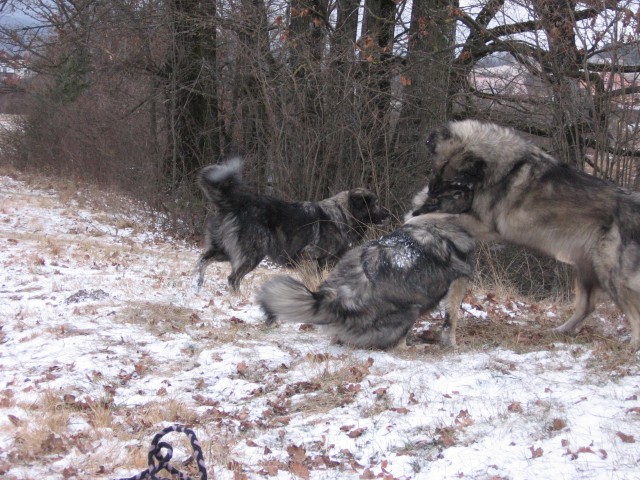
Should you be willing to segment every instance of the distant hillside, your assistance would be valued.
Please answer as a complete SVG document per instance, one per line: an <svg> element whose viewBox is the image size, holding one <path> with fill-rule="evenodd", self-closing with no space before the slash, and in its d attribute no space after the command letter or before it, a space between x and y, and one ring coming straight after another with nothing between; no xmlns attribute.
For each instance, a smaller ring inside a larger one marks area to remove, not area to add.
<svg viewBox="0 0 640 480"><path fill-rule="evenodd" d="M627 66L632 65L640 66L640 44L636 41L635 43L619 45L608 45L600 52L592 57L591 61L600 62L605 62L610 61L616 58Z"/></svg>

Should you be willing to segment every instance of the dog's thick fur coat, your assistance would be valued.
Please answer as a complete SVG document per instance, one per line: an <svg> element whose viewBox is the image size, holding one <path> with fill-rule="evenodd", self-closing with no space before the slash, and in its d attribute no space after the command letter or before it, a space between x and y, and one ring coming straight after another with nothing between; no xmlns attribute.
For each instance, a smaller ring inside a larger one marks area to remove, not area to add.
<svg viewBox="0 0 640 480"><path fill-rule="evenodd" d="M237 290L243 277L254 269L267 256L276 262L285 265L304 259L312 259L322 264L335 261L351 246L362 241L369 225L381 223L389 217L389 213L379 205L377 196L367 189L359 188L341 192L334 196L318 202L289 202L268 196L258 195L249 190L243 182L241 176L242 162L237 158L225 163L206 167L200 172L199 185L211 204L213 212L209 215L206 224L205 250L197 264L197 287L201 288L207 266L213 261L227 261L231 263L232 271L228 278L231 288Z"/></svg>
<svg viewBox="0 0 640 480"><path fill-rule="evenodd" d="M576 274L576 306L574 314L556 330L562 332L574 332L595 308L595 295L598 290L606 291L625 314L631 326L633 348L640 349L640 195L567 166L516 134L513 130L493 124L467 120L449 123L430 133L427 144L433 156L433 172L426 197L437 204L437 198L461 187L473 191L471 207L465 210L443 203L435 210L450 213L468 213L458 217L457 222L478 238L506 242L534 249L573 266Z"/></svg>
<svg viewBox="0 0 640 480"><path fill-rule="evenodd" d="M404 339L418 317L433 308L450 292L448 314L450 329L446 324L440 342L448 346L455 344L455 328L459 306L466 289L466 281L472 274L472 259L475 243L469 234L449 220L450 215L433 214L414 217L395 231L377 240L370 241L346 253L316 292L311 291L301 282L291 277L281 275L265 282L258 299L267 316L267 325L278 319L287 322L311 323L327 326L335 342L359 348L387 349L396 346Z"/></svg>

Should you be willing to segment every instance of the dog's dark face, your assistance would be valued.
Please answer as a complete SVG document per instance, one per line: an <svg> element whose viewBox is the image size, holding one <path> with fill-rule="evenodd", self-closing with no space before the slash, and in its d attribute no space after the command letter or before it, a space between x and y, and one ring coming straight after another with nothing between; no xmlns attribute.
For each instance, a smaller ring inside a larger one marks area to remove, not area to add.
<svg viewBox="0 0 640 480"><path fill-rule="evenodd" d="M411 211L410 216L417 216L429 213L438 212L456 214L465 213L469 211L472 205L473 199L473 192L470 188L454 187L452 186L448 189L442 190L438 196L432 196L429 194L419 203L414 205L414 209Z"/></svg>
<svg viewBox="0 0 640 480"><path fill-rule="evenodd" d="M354 219L363 224L368 225L379 225L385 222L390 217L390 213L379 204L378 197L372 192L363 188L358 188L349 191L349 196L348 201L350 213Z"/></svg>
<svg viewBox="0 0 640 480"><path fill-rule="evenodd" d="M429 185L427 200L422 208L416 210L422 211L418 214L438 211L448 213L464 213L470 209L473 199L473 192L480 187L485 177L486 167L486 160L467 150L465 143L453 133L449 125L445 125L432 131L427 137L426 144L432 158L433 173Z"/></svg>

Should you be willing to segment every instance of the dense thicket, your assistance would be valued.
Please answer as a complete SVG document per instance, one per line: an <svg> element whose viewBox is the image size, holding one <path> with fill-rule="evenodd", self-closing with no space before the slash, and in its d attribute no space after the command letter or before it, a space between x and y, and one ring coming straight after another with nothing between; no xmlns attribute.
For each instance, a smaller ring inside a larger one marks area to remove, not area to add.
<svg viewBox="0 0 640 480"><path fill-rule="evenodd" d="M0 27L3 42L24 53L31 75L19 84L26 97L23 135L3 150L17 166L44 169L126 189L166 210L190 232L200 227L203 209L193 177L200 167L239 153L246 159L246 178L259 191L293 199L317 199L349 187L366 185L397 213L403 212L411 195L424 183L429 171L421 142L428 129L448 119L474 117L514 126L566 162L623 185L638 187L640 66L640 8L636 0L484 0L461 4L454 0L15 0L7 5L27 10L34 21L20 28Z"/></svg>

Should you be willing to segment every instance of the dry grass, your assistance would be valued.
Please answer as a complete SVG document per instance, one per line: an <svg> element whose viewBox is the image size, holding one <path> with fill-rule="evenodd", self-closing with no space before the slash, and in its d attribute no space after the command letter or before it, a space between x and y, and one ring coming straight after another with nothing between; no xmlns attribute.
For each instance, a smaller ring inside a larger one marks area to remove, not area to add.
<svg viewBox="0 0 640 480"><path fill-rule="evenodd" d="M160 302L156 303L144 301L139 302L135 301L128 301L126 305L118 314L118 321L139 325L143 325L147 327L151 333L157 336L161 336L168 333L181 332L190 326L196 326L202 322L197 312L192 309Z"/></svg>
<svg viewBox="0 0 640 480"><path fill-rule="evenodd" d="M304 370L308 372L308 377L306 381L291 385L285 393L286 397L302 394L305 398L301 401L294 402L293 410L307 414L314 414L325 413L333 409L353 402L355 396L359 393L361 388L360 383L368 373L374 361L370 360L362 361L353 356L348 354L337 357L326 354L310 354L304 357L305 366Z"/></svg>
<svg viewBox="0 0 640 480"><path fill-rule="evenodd" d="M322 283L331 272L331 266L319 267L317 261L313 260L302 260L295 264L295 275L304 283L306 287L312 291L317 291Z"/></svg>
<svg viewBox="0 0 640 480"><path fill-rule="evenodd" d="M42 392L36 401L27 404L20 402L16 403L28 414L25 418L18 419L13 422L15 442L21 447L14 453L20 461L28 461L46 455L61 453L67 453L73 446L70 440L70 430L72 418L76 413L75 409L64 401L57 392L49 391Z"/></svg>
<svg viewBox="0 0 640 480"><path fill-rule="evenodd" d="M571 268L548 257L540 256L519 247L490 243L479 242L476 254L476 264L474 280L475 287L482 291L490 291L500 298L513 296L532 301L551 300L557 303L563 303L570 300L572 289L572 279Z"/></svg>

